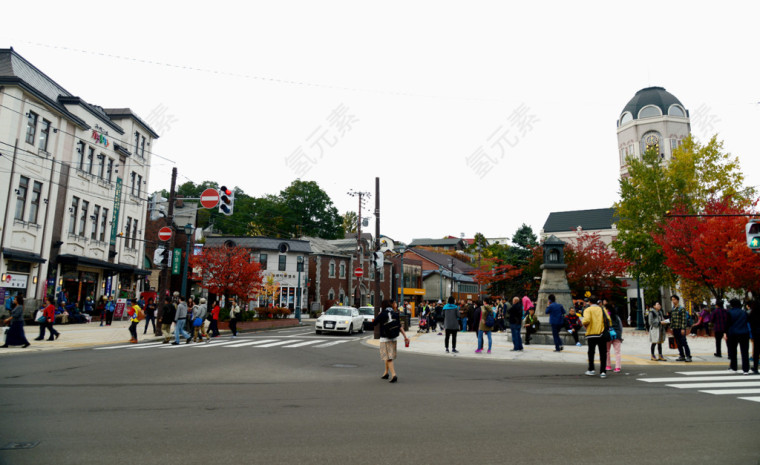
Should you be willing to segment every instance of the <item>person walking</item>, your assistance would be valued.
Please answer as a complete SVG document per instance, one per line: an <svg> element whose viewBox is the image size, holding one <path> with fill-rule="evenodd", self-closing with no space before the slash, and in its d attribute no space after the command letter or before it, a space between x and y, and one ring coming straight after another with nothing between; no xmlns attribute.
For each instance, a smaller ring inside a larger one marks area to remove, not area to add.
<svg viewBox="0 0 760 465"><path fill-rule="evenodd" d="M495 324L495 313L490 305L490 301L485 303L478 301L478 306L481 308L480 313L478 331L477 335L478 339L478 349L474 352L481 353L484 347L484 335L486 335L488 339L488 346L487 353L491 355L492 343L492 331Z"/></svg>
<svg viewBox="0 0 760 465"><path fill-rule="evenodd" d="M610 326L611 322L606 313L595 299L590 300L596 303L586 308L583 313L583 324L586 329L586 336L588 347L588 355L589 367L585 374L593 377L596 373L594 367L595 350L598 347L600 359L600 378L607 378L606 372L607 350L606 340L602 340L605 327L605 320Z"/></svg>
<svg viewBox="0 0 760 465"><path fill-rule="evenodd" d="M539 331L540 327L540 323L537 316L535 314L535 307L531 307L528 311L528 313L525 317L524 321L525 331L525 344L529 346L532 339L531 335Z"/></svg>
<svg viewBox="0 0 760 465"><path fill-rule="evenodd" d="M459 329L459 323L458 319L460 311L460 308L455 304L455 300L453 296L449 296L447 304L443 307L444 317L444 325L445 335L444 344L446 353L449 353L449 340L451 337L452 345L452 353L459 353L456 349L457 333Z"/></svg>
<svg viewBox="0 0 760 465"><path fill-rule="evenodd" d="M468 330L468 317L469 307L465 305L463 300L460 300L459 311L460 311L461 331L466 333ZM448 299L453 301L453 296Z"/></svg>
<svg viewBox="0 0 760 465"><path fill-rule="evenodd" d="M715 308L712 313L713 332L714 334L716 349L714 356L718 358L722 357L722 343L728 324L728 312L724 309L724 304L722 300L717 300Z"/></svg>
<svg viewBox="0 0 760 465"><path fill-rule="evenodd" d="M220 311L219 301L217 300L214 304L210 313L210 324L208 330L209 339L212 337L219 337L220 333L218 329L218 323Z"/></svg>
<svg viewBox="0 0 760 465"><path fill-rule="evenodd" d="M180 296L178 305L174 320L175 324L175 340L171 345L179 345L180 335L186 339L186 343L190 343L193 337L184 329L188 314L188 307L184 296Z"/></svg>
<svg viewBox="0 0 760 465"><path fill-rule="evenodd" d="M174 321L176 313L176 309L169 296L164 297L164 305L162 311L162 320L161 320L163 339L163 343L165 344L169 342L172 336L171 330L171 326Z"/></svg>
<svg viewBox="0 0 760 465"><path fill-rule="evenodd" d="M580 318L576 312L576 307L574 306L569 309L569 313L565 317L565 326L573 338L577 347L581 347L581 344L579 340L579 331L582 326Z"/></svg>
<svg viewBox="0 0 760 465"><path fill-rule="evenodd" d="M754 374L758 374L758 359L760 355L760 301L756 300L751 300L750 305L751 311L748 317L751 334L752 344L752 366L751 370Z"/></svg>
<svg viewBox="0 0 760 465"><path fill-rule="evenodd" d="M152 324L153 332L156 333L156 314L157 306L153 298L149 298L144 311L145 315L145 321L144 336L147 332L150 321Z"/></svg>
<svg viewBox="0 0 760 465"><path fill-rule="evenodd" d="M109 296L105 306L106 306L106 326L110 326L112 323L114 313L115 309L115 303L113 299L113 296Z"/></svg>
<svg viewBox="0 0 760 465"><path fill-rule="evenodd" d="M127 302L131 305L128 311L128 315L130 319L129 331L131 335L130 343L138 343L137 334L137 327L139 323L139 315L142 310L138 304L136 300L131 300Z"/></svg>
<svg viewBox="0 0 760 465"><path fill-rule="evenodd" d="M105 296L102 296L98 301L96 308L96 310L99 315L100 319L100 326L103 326L105 322L106 318L106 305L107 301Z"/></svg>
<svg viewBox="0 0 760 465"><path fill-rule="evenodd" d="M554 352L560 352L564 349L560 336L560 331L563 327L565 322L565 308L560 304L556 303L556 297L553 293L548 296L549 304L544 312L550 315L550 322L555 348Z"/></svg>
<svg viewBox="0 0 760 465"><path fill-rule="evenodd" d="M379 341L381 358L384 362L384 372L380 379L388 379L390 376L390 383L396 383L398 379L395 369L394 362L397 356L397 339L399 334L403 335L405 342L408 346L409 340L401 324L396 302L388 299L381 302L382 309L375 320L375 324L380 326L380 337Z"/></svg>
<svg viewBox="0 0 760 465"><path fill-rule="evenodd" d="M518 296L513 297L512 305L508 310L508 319L513 345L513 349L510 351L522 351L523 347L521 335L523 313L522 304Z"/></svg>
<svg viewBox="0 0 760 465"><path fill-rule="evenodd" d="M611 370L611 349L614 349L616 363L614 372L618 374L621 370L621 347L623 340L622 336L623 334L623 327L621 318L620 318L614 305L610 303L607 306L607 312L612 323L610 328L615 331L615 336L609 341L607 341L607 355L606 370Z"/></svg>
<svg viewBox="0 0 760 465"><path fill-rule="evenodd" d="M48 341L52 341L60 337L60 333L54 329L55 315L55 311L54 298L50 296L46 297L47 305L44 309L43 312L45 318L44 322L40 324L40 335L34 340L43 340L45 335L45 330L48 329L50 334Z"/></svg>
<svg viewBox="0 0 760 465"><path fill-rule="evenodd" d="M22 346L23 349L30 345L24 333L23 304L24 299L22 295L18 294L13 298L11 316L5 320L5 324L10 324L4 344L0 347L7 348L10 346Z"/></svg>
<svg viewBox="0 0 760 465"><path fill-rule="evenodd" d="M204 338L209 342L210 338L205 331L205 321L208 313L207 308L206 299L200 297L199 304L194 306L192 310L192 319L194 331L193 338L193 342L202 342Z"/></svg>
<svg viewBox="0 0 760 465"><path fill-rule="evenodd" d="M688 328L686 310L680 303L680 297L674 294L671 298L673 308L670 319L670 323L678 348L679 356L675 361L686 362L692 362L691 354L686 335L687 335Z"/></svg>
<svg viewBox="0 0 760 465"><path fill-rule="evenodd" d="M740 300L736 298L732 298L729 302L731 308L728 311L728 329L724 337L727 343L728 354L730 362L729 370L733 372L737 372L738 359L737 345L741 354L742 364L742 371L744 375L749 375L749 343L750 335L748 321L748 316L742 307Z"/></svg>
<svg viewBox="0 0 760 465"><path fill-rule="evenodd" d="M230 302L231 304L230 317L229 324L229 328L232 334L231 337L232 339L236 338L237 334L237 323L241 316L241 311L236 298L232 297Z"/></svg>
<svg viewBox="0 0 760 465"><path fill-rule="evenodd" d="M662 345L666 337L666 328L667 320L665 320L660 302L656 302L654 306L647 315L649 330L649 338L651 345L650 349L652 361L667 361L667 359L663 357ZM655 347L657 349L659 356L655 358Z"/></svg>

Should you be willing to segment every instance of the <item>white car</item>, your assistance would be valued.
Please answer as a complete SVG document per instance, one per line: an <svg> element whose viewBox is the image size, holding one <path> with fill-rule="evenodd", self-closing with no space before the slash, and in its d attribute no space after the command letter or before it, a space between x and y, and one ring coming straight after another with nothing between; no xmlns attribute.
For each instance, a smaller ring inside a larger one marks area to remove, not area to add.
<svg viewBox="0 0 760 465"><path fill-rule="evenodd" d="M363 306L358 309L360 314L364 317L364 329L372 329L374 325L374 312L375 310L373 306Z"/></svg>
<svg viewBox="0 0 760 465"><path fill-rule="evenodd" d="M356 308L347 306L333 306L320 316L317 320L315 326L317 335L323 332L345 332L350 335L355 331L363 332L364 317L359 312Z"/></svg>

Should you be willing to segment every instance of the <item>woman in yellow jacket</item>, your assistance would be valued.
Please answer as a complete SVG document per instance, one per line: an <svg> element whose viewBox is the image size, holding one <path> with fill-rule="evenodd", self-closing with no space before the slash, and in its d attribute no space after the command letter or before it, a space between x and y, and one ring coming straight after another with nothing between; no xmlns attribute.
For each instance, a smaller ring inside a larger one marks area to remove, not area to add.
<svg viewBox="0 0 760 465"><path fill-rule="evenodd" d="M602 336L605 327L604 320L606 319L609 325L611 325L611 321L605 310L600 306L600 301L584 310L582 322L586 330L586 334L588 349L589 368L585 374L590 377L595 375L594 365L595 349L599 347L600 365L600 378L606 378L607 346L607 342Z"/></svg>

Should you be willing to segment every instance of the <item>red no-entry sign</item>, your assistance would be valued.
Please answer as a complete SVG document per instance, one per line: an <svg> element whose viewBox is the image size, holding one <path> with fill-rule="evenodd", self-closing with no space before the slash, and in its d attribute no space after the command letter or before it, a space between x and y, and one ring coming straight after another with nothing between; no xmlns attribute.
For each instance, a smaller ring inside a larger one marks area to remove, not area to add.
<svg viewBox="0 0 760 465"><path fill-rule="evenodd" d="M216 189L209 188L205 190L201 193L200 201L201 205L205 208L213 208L217 206L220 198L219 193Z"/></svg>
<svg viewBox="0 0 760 465"><path fill-rule="evenodd" d="M171 239L173 233L171 228L169 227L163 227L158 231L158 236L159 240L163 241L167 241Z"/></svg>
<svg viewBox="0 0 760 465"><path fill-rule="evenodd" d="M357 267L354 271L355 276L358 277L362 277L363 275L363 270L361 267Z"/></svg>

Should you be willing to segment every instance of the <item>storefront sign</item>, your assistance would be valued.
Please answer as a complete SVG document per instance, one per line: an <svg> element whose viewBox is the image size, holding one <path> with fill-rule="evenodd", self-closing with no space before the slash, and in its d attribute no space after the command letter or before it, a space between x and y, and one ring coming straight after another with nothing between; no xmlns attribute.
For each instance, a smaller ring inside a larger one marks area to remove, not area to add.
<svg viewBox="0 0 760 465"><path fill-rule="evenodd" d="M6 273L3 281L1 285L7 288L13 288L26 289L28 281L28 275L22 274L18 274Z"/></svg>
<svg viewBox="0 0 760 465"><path fill-rule="evenodd" d="M107 148L110 144L110 143L104 135L94 130L92 132L92 139L99 143L104 144Z"/></svg>
<svg viewBox="0 0 760 465"><path fill-rule="evenodd" d="M172 275L179 275L181 272L181 264L182 252L181 248L174 248L172 256Z"/></svg>
<svg viewBox="0 0 760 465"><path fill-rule="evenodd" d="M115 241L118 229L119 219L119 214L121 201L122 189L122 178L117 176L116 182L114 198L113 214L110 241L110 245L115 245Z"/></svg>
<svg viewBox="0 0 760 465"><path fill-rule="evenodd" d="M112 276L108 276L106 279L105 286L105 294L106 296L110 296L111 295L112 285Z"/></svg>
<svg viewBox="0 0 760 465"><path fill-rule="evenodd" d="M122 298L118 299L117 299L115 307L114 315L114 319L119 320L123 317L127 301L127 299Z"/></svg>

